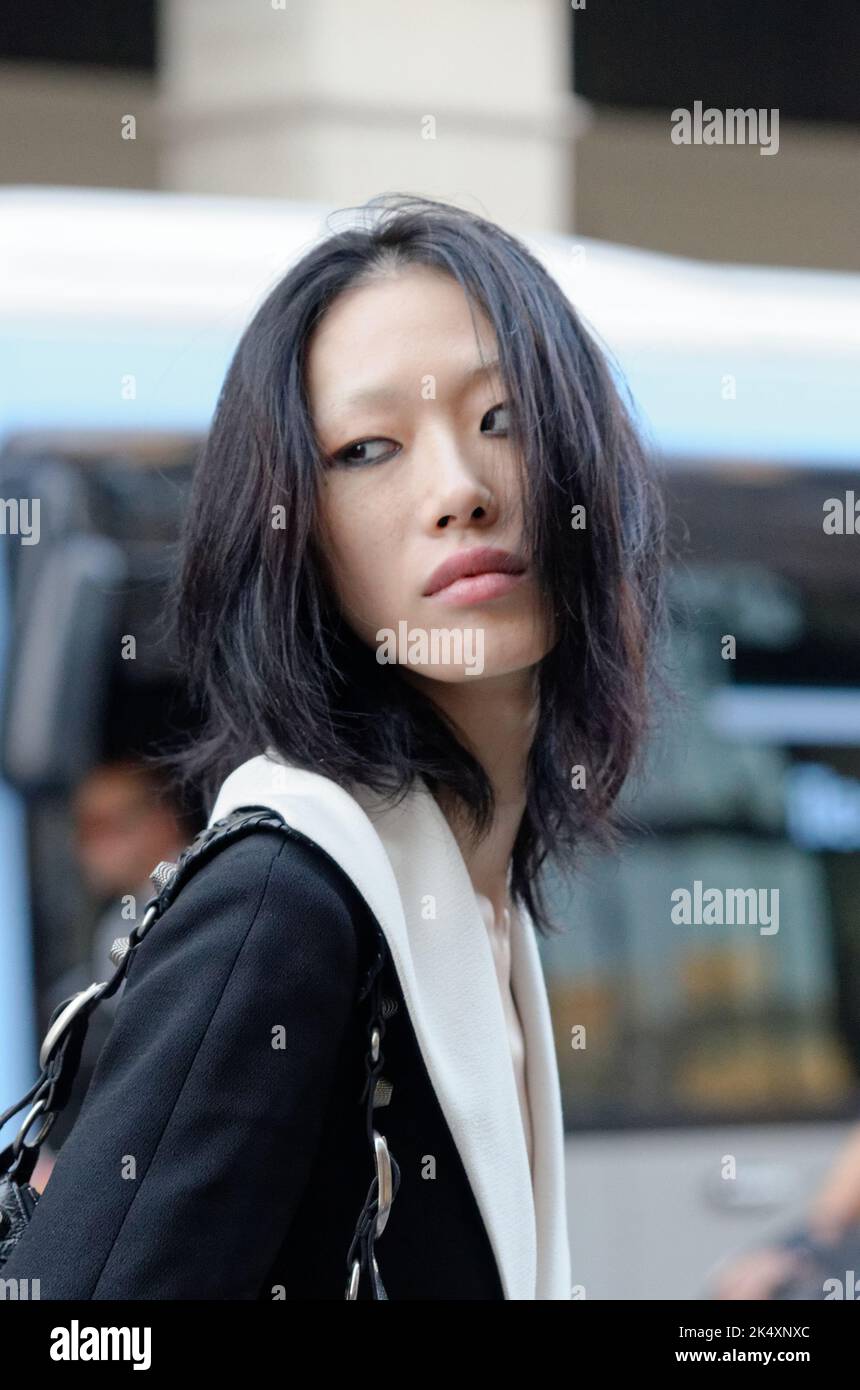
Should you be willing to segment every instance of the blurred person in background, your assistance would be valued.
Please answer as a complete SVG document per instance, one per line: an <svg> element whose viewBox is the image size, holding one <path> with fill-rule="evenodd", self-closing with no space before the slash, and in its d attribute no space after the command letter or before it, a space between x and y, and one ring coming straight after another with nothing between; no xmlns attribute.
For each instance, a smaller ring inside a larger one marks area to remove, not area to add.
<svg viewBox="0 0 860 1390"><path fill-rule="evenodd" d="M114 970L108 954L116 937L126 936L156 888L149 876L158 862L175 860L195 831L171 796L168 781L161 771L133 758L120 758L94 767L77 786L71 804L75 856L85 883L97 902L99 915L92 932L90 954L50 984L44 1003L49 1015L60 1003L95 980L108 980ZM48 1179L57 1152L76 1119L99 1054L109 1032L125 986L124 980L115 994L103 1000L91 1017L81 1056L80 1071L67 1106L57 1116L34 1173L33 1185L40 1189Z"/></svg>
<svg viewBox="0 0 860 1390"><path fill-rule="evenodd" d="M860 1127L859 1123L850 1132L848 1140L839 1151L819 1191L810 1203L803 1229L794 1235L733 1258L714 1278L712 1296L719 1300L767 1300L790 1296L825 1296L826 1292L816 1293L826 1279L842 1277L846 1260L857 1262L851 1266L860 1272ZM852 1289L845 1297L855 1297Z"/></svg>

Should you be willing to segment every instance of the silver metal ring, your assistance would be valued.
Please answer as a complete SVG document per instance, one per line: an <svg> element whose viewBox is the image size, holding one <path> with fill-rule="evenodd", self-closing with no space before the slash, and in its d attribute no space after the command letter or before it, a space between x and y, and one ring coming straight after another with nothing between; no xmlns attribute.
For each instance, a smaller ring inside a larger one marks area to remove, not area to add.
<svg viewBox="0 0 860 1390"><path fill-rule="evenodd" d="M89 986L76 994L47 1032L40 1048L39 1057L40 1068L44 1069L47 1065L53 1050L65 1030L80 1010L95 994L103 989L106 982L94 982Z"/></svg>
<svg viewBox="0 0 860 1390"><path fill-rule="evenodd" d="M356 1258L353 1263L345 1295L345 1299L355 1301L357 1297L360 1273L360 1262Z"/></svg>
<svg viewBox="0 0 860 1390"><path fill-rule="evenodd" d="M378 1189L378 1208L376 1220L376 1238L380 1237L387 1223L392 1203L393 1183L390 1156L386 1139L374 1129L373 1134L376 1162Z"/></svg>
<svg viewBox="0 0 860 1390"><path fill-rule="evenodd" d="M32 1106L18 1132L12 1146L13 1151L17 1156L24 1144L24 1140L28 1130L36 1116L46 1108L46 1101L44 1097L40 1097Z"/></svg>
<svg viewBox="0 0 860 1390"><path fill-rule="evenodd" d="M134 933L136 942L140 941L149 927L158 915L158 902L153 902L147 910L137 927Z"/></svg>

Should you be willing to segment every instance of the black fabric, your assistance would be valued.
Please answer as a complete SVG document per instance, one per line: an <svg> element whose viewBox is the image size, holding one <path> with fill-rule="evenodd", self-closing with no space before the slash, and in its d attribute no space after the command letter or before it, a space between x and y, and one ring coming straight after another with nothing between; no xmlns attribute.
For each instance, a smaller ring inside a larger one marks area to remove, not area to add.
<svg viewBox="0 0 860 1390"><path fill-rule="evenodd" d="M193 877L140 944L81 1109L26 1231L2 1271L4 1279L39 1278L41 1299L340 1299L344 1298L347 1253L373 1172L361 1105L367 1016L355 1000L369 936L367 907L345 875L311 848L272 830L260 830L224 848ZM383 1075L394 1084L391 1104L375 1112L400 1170L400 1188L375 1252L389 1299L502 1299L497 1265L473 1194L427 1072L391 965L386 968L385 993L399 1004L385 1025ZM287 1036L283 1049L271 1045L278 1024ZM371 1297L365 1277L358 1298Z"/></svg>

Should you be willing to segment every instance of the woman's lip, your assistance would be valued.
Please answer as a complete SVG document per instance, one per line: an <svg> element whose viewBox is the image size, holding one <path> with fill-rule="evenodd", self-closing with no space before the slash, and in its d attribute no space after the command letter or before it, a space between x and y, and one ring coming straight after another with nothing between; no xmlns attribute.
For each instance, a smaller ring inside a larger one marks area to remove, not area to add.
<svg viewBox="0 0 860 1390"><path fill-rule="evenodd" d="M461 577L429 596L432 600L438 600L451 606L474 606L505 595L517 586L525 577L525 571L513 574L499 571L487 571L476 575Z"/></svg>

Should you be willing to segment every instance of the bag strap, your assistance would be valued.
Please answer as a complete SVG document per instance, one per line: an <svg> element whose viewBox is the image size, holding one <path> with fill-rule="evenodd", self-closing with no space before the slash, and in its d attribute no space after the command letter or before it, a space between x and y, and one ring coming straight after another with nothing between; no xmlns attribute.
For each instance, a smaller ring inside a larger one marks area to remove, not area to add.
<svg viewBox="0 0 860 1390"><path fill-rule="evenodd" d="M115 939L109 956L116 969L108 981L96 982L57 1005L39 1051L40 1075L28 1092L0 1117L0 1128L29 1102L30 1108L14 1140L0 1151L0 1172L25 1189L36 1165L40 1149L56 1117L68 1101L80 1061L90 1016L99 1003L117 991L145 934L172 903L188 880L222 848L259 829L274 829L311 847L344 874L343 868L321 846L290 825L272 807L240 807L200 831L173 864L162 860L149 875L160 889L146 904L143 916L127 936ZM388 1300L375 1257L375 1242L384 1229L400 1182L399 1168L383 1136L374 1126L374 1111L389 1104L393 1087L382 1075L385 1020L398 1005L383 995L383 973L389 957L385 935L370 908L366 912L374 930L370 963L360 969L357 1003L362 1004L369 998L365 1079L359 1103L365 1105L365 1123L374 1173L347 1257L346 1299L357 1299L362 1267L371 1279L371 1298ZM37 1117L43 1117L38 1135L28 1144L26 1136Z"/></svg>

